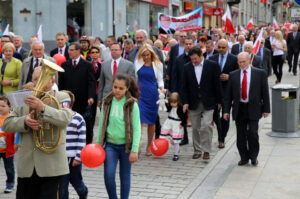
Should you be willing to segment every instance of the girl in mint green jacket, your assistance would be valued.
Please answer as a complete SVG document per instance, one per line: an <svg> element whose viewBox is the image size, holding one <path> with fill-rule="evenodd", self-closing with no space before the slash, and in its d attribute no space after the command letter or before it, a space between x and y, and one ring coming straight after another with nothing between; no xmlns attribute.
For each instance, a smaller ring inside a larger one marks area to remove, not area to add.
<svg viewBox="0 0 300 199"><path fill-rule="evenodd" d="M131 164L138 160L138 155L141 133L140 116L137 102L138 94L138 89L134 79L125 74L118 74L113 81L113 91L105 97L103 101L99 124L99 131L97 139L97 143L104 147L106 154L106 158L104 164L104 176L106 188L110 199L117 199L116 185L115 178L117 164L119 160L120 162L121 199L129 199L131 171Z"/></svg>

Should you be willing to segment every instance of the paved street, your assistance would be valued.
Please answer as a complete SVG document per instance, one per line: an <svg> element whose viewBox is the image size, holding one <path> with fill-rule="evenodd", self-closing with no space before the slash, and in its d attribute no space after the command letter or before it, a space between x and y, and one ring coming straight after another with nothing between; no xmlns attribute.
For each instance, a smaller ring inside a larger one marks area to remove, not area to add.
<svg viewBox="0 0 300 199"><path fill-rule="evenodd" d="M211 160L207 162L201 159L195 160L191 158L193 153L190 127L189 132L190 141L189 145L181 147L180 152L180 159L176 162L172 161L173 153L173 149L171 145L168 153L162 157L145 157L145 145L147 137L145 128L143 131L142 143L142 153L139 160L132 168L132 177L131 194L130 198L134 199L153 198L192 198L237 199L272 198L278 193L280 193L277 198L299 198L300 173L298 167L300 163L300 157L295 150L300 149L300 139L285 139L282 143L279 138L271 138L264 134L270 130L271 126L271 118L261 120L260 128L261 142L261 152L259 158L259 167L248 166L244 167L238 167L237 163L239 159L235 144L235 126L233 121L227 137L226 148L221 150L217 149L217 135L216 128L214 128L213 149L211 156ZM103 165L95 169L83 168L83 174L84 180L89 189L89 198L107 198L103 176ZM2 160L0 163L0 198L10 199L15 198L15 193L9 194L2 194L5 187L5 174ZM282 83L291 83L299 85L298 80L299 76L293 76L287 73L287 65L285 65ZM70 186L70 198L78 198L73 188ZM273 75L269 80L270 86L274 85L275 79ZM167 115L161 112L161 121L163 122ZM287 163L294 158L290 154L296 155L297 159L289 164ZM272 174L279 171L278 176ZM117 184L119 185L119 178L117 175ZM97 132L97 126L94 131ZM282 183L279 179L283 179ZM242 179L239 177L243 175ZM286 185L282 186L284 182Z"/></svg>

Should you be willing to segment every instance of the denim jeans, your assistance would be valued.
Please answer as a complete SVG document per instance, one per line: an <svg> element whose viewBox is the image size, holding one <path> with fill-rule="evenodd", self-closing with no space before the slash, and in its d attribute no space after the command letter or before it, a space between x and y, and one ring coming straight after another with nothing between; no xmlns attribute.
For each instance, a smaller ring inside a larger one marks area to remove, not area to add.
<svg viewBox="0 0 300 199"><path fill-rule="evenodd" d="M131 174L131 165L129 161L129 153L125 153L125 144L123 145L119 145L108 143L106 143L105 150L106 154L106 158L104 164L104 176L105 184L109 198L110 199L117 199L116 183L115 178L117 165L119 159L120 163L120 179L121 189L120 193L121 199L128 199L129 197L130 190Z"/></svg>
<svg viewBox="0 0 300 199"><path fill-rule="evenodd" d="M0 159L2 158L3 160L6 173L7 177L6 184L6 186L12 186L13 188L15 180L14 161L14 156L12 156L8 158L6 158L6 153L0 153Z"/></svg>
<svg viewBox="0 0 300 199"><path fill-rule="evenodd" d="M63 195L63 199L68 199L69 197L68 187L70 182L74 188L80 198L86 198L88 194L88 189L84 183L83 181L81 172L82 168L82 164L79 165L74 167L72 165L74 158L68 158L69 163L69 167L70 173L64 176L63 183L63 191L62 189Z"/></svg>

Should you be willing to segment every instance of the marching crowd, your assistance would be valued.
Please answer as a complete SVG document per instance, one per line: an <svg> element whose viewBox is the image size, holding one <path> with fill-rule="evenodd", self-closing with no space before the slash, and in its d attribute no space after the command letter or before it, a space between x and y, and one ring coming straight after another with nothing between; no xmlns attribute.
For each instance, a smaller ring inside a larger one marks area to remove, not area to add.
<svg viewBox="0 0 300 199"><path fill-rule="evenodd" d="M218 133L218 148L223 149L230 124L229 114L232 108L232 117L236 122L238 149L241 159L237 164L241 166L250 163L256 167L259 150L258 122L261 117L267 117L270 112L269 94L267 77L272 76L272 70L276 78L276 85L282 81L282 64L288 59L289 70L293 75L297 75L297 66L300 47L300 34L295 23L289 32L284 26L275 30L271 27L267 26L262 29L255 27L247 31L241 30L234 34L227 33L222 29L204 29L193 32L176 32L172 35L166 34L154 35L150 38L146 30L137 30L134 38L130 38L127 33L117 39L113 36L108 36L105 43L100 37L82 36L79 41L69 42L68 36L63 33L56 33L57 47L47 54L43 43L34 36L30 38L30 49L23 48L23 38L12 33L1 37L1 56L0 63L1 73L0 122L2 129L0 136L0 156L3 160L7 176L5 193L11 193L15 184L13 155L18 151L18 169L17 198L68 198L68 186L70 181L81 199L87 198L88 190L82 179L80 153L84 146L93 142L94 136L97 143L104 147L106 154L104 165L104 181L110 199L117 198L115 177L117 165L120 161L121 198L129 198L130 186L131 164L137 161L143 150L140 146L142 128L147 127L147 146L145 150L146 156L151 156L151 144L154 138L167 138L174 147L173 161L179 161L180 147L189 143L187 127L192 126L193 159L209 160L212 146L213 126L216 125ZM25 89L33 90L41 73L42 58L56 63L55 54L62 54L67 60L60 65L64 72L55 73L43 92L56 97L62 109L55 109L43 102L39 97L27 96L24 101L28 107L12 108L5 95L9 92ZM50 123L66 132L61 143L53 153L46 153L37 148L33 136L33 131L40 128L40 121L33 117L37 110L44 122ZM161 124L158 110L160 94L168 99L167 107L168 118ZM260 32L264 31L257 54L253 53L253 44ZM97 107L101 109L98 133L94 134L93 130L96 119Z"/></svg>

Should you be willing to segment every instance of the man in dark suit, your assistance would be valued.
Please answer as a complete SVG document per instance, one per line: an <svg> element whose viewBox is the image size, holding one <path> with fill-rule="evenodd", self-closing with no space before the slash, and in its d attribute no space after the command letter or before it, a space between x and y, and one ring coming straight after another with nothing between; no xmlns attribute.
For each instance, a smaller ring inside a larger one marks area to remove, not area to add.
<svg viewBox="0 0 300 199"><path fill-rule="evenodd" d="M253 47L253 43L251 42L246 42L244 46L244 51L249 53L252 64L252 66L256 67L257 68L261 68L261 58L257 55L253 55L252 53Z"/></svg>
<svg viewBox="0 0 300 199"><path fill-rule="evenodd" d="M189 51L189 55L192 61L184 66L184 70L183 93L182 100L184 105L183 110L185 113L189 108L193 131L193 140L194 152L193 159L197 159L201 157L203 151L203 159L206 160L210 159L210 155L213 131L211 123L213 119L213 111L216 104L218 104L219 108L221 107L222 97L221 91L220 74L220 68L216 62L209 60L204 60L201 49L198 47L194 47Z"/></svg>
<svg viewBox="0 0 300 199"><path fill-rule="evenodd" d="M268 49L272 52L272 49L270 39L268 36L268 32L266 31L263 32L263 37L265 40L265 42L264 47Z"/></svg>
<svg viewBox="0 0 300 199"><path fill-rule="evenodd" d="M300 48L300 34L298 31L298 27L296 24L292 26L292 32L289 33L287 37L287 42L288 54L287 56L289 68L289 72L291 72L292 69L295 76L297 73L297 67L299 54ZM294 61L293 59L294 57ZM293 60L293 64L292 62Z"/></svg>
<svg viewBox="0 0 300 199"><path fill-rule="evenodd" d="M229 77L229 73L237 69L238 69L238 65L237 58L236 56L228 52L228 42L224 39L220 39L222 40L219 40L217 48L218 48L219 53L209 58L209 59L218 63L221 71L220 79L221 83L222 93L224 94L226 91L228 81ZM217 127L218 133L218 143L219 141L218 147L220 148L224 148L225 146L225 139L227 135L227 133L229 129L229 120L224 120L223 117L220 117L220 110L216 105L214 112L214 117L213 119ZM224 110L222 107L222 111L224 112Z"/></svg>
<svg viewBox="0 0 300 199"><path fill-rule="evenodd" d="M251 160L252 165L256 166L258 163L257 158L259 151L259 147L258 124L259 120L262 116L267 117L270 112L270 104L268 82L265 72L257 68L251 67L249 55L246 51L238 55L238 61L240 69L230 73L230 75L224 102L224 119L228 121L230 110L232 104L232 118L236 121L237 137L237 146L241 159L238 164L239 166L247 164Z"/></svg>
<svg viewBox="0 0 300 199"><path fill-rule="evenodd" d="M170 27L171 23L171 20L169 16L164 14L161 14L159 17L159 21L160 25L159 32L161 34L173 34L175 33L175 29L174 29Z"/></svg>
<svg viewBox="0 0 300 199"><path fill-rule="evenodd" d="M75 96L75 102L73 106L73 110L84 116L86 123L86 140L87 144L92 142L93 136L93 129L91 124L91 106L94 102L94 98L96 90L95 85L95 77L92 64L89 62L81 58L80 54L81 46L78 42L74 42L70 44L68 51L70 59L63 63L61 67L66 71L64 73L60 73L59 80L59 90L68 90L72 92Z"/></svg>
<svg viewBox="0 0 300 199"><path fill-rule="evenodd" d="M271 76L272 68L271 58L272 59L271 51L265 47L265 40L263 37L261 40L260 47L258 51L257 55L260 56L261 60L261 68L266 72L267 76L267 77Z"/></svg>
<svg viewBox="0 0 300 199"><path fill-rule="evenodd" d="M237 55L241 52L244 52L244 50L245 36L243 35L239 35L238 38L239 43L233 45L231 50L231 54L236 55Z"/></svg>
<svg viewBox="0 0 300 199"><path fill-rule="evenodd" d="M70 59L69 58L68 50L68 46L66 46L65 34L61 32L60 32L56 34L56 43L58 47L54 49L50 52L50 56L52 57L56 54L61 54L65 56L66 60Z"/></svg>
<svg viewBox="0 0 300 199"><path fill-rule="evenodd" d="M15 47L17 52L21 54L23 60L25 60L28 56L28 52L30 51L22 46L23 44L23 38L21 36L17 35L16 34L13 38L13 43Z"/></svg>
<svg viewBox="0 0 300 199"><path fill-rule="evenodd" d="M203 55L205 59L208 59L214 55L218 53L218 52L215 48L214 50L214 45L212 40L207 40L206 43L206 51Z"/></svg>
<svg viewBox="0 0 300 199"><path fill-rule="evenodd" d="M190 58L189 54L188 54L191 48L195 46L194 42L192 37L188 36L184 38L184 53L176 58L176 59L173 66L172 75L171 75L173 79L172 80L171 88L172 92L178 92L181 99L182 99L183 93L183 83L182 83L184 80L184 66L191 61ZM189 143L188 136L187 127L185 124L184 129L184 137L180 144L183 145L187 144Z"/></svg>
<svg viewBox="0 0 300 199"><path fill-rule="evenodd" d="M180 32L179 38L179 43L173 46L170 51L169 56L169 60L167 69L167 73L166 78L169 82L170 87L171 87L172 81L172 72L174 63L176 58L184 53L184 44L185 38L187 35L187 33L185 32ZM173 88L169 88L170 91L173 92L171 89Z"/></svg>

